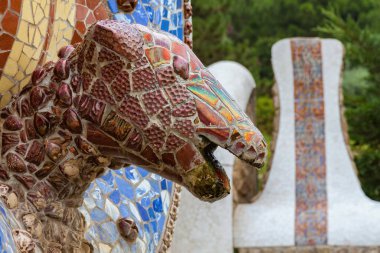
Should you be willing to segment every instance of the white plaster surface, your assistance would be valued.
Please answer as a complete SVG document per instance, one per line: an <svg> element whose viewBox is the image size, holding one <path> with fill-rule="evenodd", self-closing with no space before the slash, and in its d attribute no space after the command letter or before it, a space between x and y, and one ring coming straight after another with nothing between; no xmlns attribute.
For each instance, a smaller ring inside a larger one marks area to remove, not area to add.
<svg viewBox="0 0 380 253"><path fill-rule="evenodd" d="M281 113L280 114L279 132L271 170L265 189L259 199L254 204L239 204L235 210L234 219L234 247L279 246L287 246L294 245L295 193L295 158L294 147L295 143L294 120L293 73L291 59L291 53L288 39L275 44L272 49L272 63L276 77L281 77L276 80L279 87Z"/></svg>
<svg viewBox="0 0 380 253"><path fill-rule="evenodd" d="M322 51L322 56L324 60L323 70L324 74L325 115L326 119L326 154L327 176L328 202L328 240L330 245L380 245L380 203L373 201L366 197L362 190L346 148L342 131L339 108L339 88L340 76L336 74L342 69L343 47L341 43L335 40L324 40ZM362 126L365 127L365 121Z"/></svg>
<svg viewBox="0 0 380 253"><path fill-rule="evenodd" d="M178 220L176 222L173 242L171 249L171 253L233 253L233 234L232 230L233 226L232 219L232 197L229 196L212 204L200 201L191 195L187 190L183 188L179 210ZM220 61L208 67L210 71L242 108L246 107L251 93L255 86L254 81L249 71L244 67L237 63L229 61ZM218 148L214 154L222 164L231 180L232 177L232 168L234 160L234 156L224 149Z"/></svg>
<svg viewBox="0 0 380 253"><path fill-rule="evenodd" d="M286 39L276 43L272 49L272 63L277 83L279 87L280 105L280 120L279 133L272 166L267 184L260 198L254 204L239 204L234 215L234 247L290 246L294 245L295 230L294 226L295 220L295 150L293 80L293 71L291 59L290 40ZM362 191L345 145L340 119L339 104L339 88L343 57L343 46L339 41L328 39L322 41L323 76L324 82L325 108L326 157L327 179L328 213L328 245L353 245L357 246L372 245L380 245L380 203L368 199Z"/></svg>

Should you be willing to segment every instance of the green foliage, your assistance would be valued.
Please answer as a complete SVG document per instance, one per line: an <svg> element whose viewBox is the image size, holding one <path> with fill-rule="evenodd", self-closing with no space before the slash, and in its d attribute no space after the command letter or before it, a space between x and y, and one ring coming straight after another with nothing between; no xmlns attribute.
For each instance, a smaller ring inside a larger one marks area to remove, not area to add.
<svg viewBox="0 0 380 253"><path fill-rule="evenodd" d="M327 10L323 10L323 13L326 18L324 24L318 27L318 31L331 36L335 37L344 42L347 52L348 64L355 67L351 73L347 73L345 77L344 87L346 115L349 126L350 142L355 155L355 161L357 165L360 179L364 190L368 196L374 199L380 200L380 112L380 59L378 56L380 53L380 26L378 25L380 10L380 1L371 3L372 8L367 14L363 14L360 18L356 20L351 16L347 15L343 15L339 9L331 7Z"/></svg>
<svg viewBox="0 0 380 253"><path fill-rule="evenodd" d="M258 87L257 91L259 96L263 95L270 96L273 83L273 74L271 66L271 48L273 44L283 38L299 36L311 37L322 35L321 31L314 29L322 23L325 14L322 10L333 4L341 12L343 17L349 17L360 25L380 26L380 17L375 7L379 5L378 0L362 0L358 1L346 0L238 0L231 1L224 0L192 0L194 15L193 21L194 29L194 50L206 65L216 61L225 59L237 61L249 69L255 78Z"/></svg>
<svg viewBox="0 0 380 253"><path fill-rule="evenodd" d="M265 96L261 96L256 98L256 111L260 111L260 115L256 118L256 122L257 126L261 129L263 129L263 134L268 135L272 135L273 131L273 129L274 107L273 102L271 97Z"/></svg>
<svg viewBox="0 0 380 253"><path fill-rule="evenodd" d="M355 108L348 108L346 115L349 123L349 127L350 135L351 139L355 141L355 145L369 145L374 148L380 147L380 128L380 99L378 100L369 101L360 105ZM379 162L380 165L380 159Z"/></svg>
<svg viewBox="0 0 380 253"><path fill-rule="evenodd" d="M361 181L363 189L370 198L380 201L380 183L379 185L380 179L380 151L371 149L364 149L356 156L355 161L359 170L359 177Z"/></svg>

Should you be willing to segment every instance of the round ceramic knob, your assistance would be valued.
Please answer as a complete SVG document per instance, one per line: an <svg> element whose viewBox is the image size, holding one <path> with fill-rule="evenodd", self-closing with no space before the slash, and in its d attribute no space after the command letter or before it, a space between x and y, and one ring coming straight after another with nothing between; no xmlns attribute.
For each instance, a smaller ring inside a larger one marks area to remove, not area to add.
<svg viewBox="0 0 380 253"><path fill-rule="evenodd" d="M119 231L121 235L127 242L132 243L137 240L138 234L138 229L136 223L131 219L125 218L121 218L123 219L119 219L117 224L118 226Z"/></svg>
<svg viewBox="0 0 380 253"><path fill-rule="evenodd" d="M118 0L117 3L118 3L118 7L122 10L126 12L131 12L136 8L138 1L139 0Z"/></svg>

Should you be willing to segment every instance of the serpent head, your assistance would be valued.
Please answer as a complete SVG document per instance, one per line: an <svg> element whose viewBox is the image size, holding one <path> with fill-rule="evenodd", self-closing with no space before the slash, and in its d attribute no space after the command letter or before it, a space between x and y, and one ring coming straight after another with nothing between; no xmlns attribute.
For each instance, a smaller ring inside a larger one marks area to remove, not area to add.
<svg viewBox="0 0 380 253"><path fill-rule="evenodd" d="M92 127L86 139L95 144L101 153L112 157L114 162L121 161L138 165L172 180L184 186L199 199L212 202L225 196L230 192L229 180L221 165L213 156L213 152L218 146L226 149L239 158L257 167L261 167L265 159L266 145L262 135L236 103L213 76L204 66L188 46L170 34L150 29L136 24L132 25L122 22L107 20L97 22L89 31L82 45L78 46L70 57L72 62L76 63L78 74L82 80L81 96L77 97L76 101L79 114L97 125ZM105 107L97 120L91 119L90 112L85 115L82 111L92 111L86 107L91 99L95 99L100 103L104 103ZM100 133L109 135L110 141L104 141L96 138Z"/></svg>

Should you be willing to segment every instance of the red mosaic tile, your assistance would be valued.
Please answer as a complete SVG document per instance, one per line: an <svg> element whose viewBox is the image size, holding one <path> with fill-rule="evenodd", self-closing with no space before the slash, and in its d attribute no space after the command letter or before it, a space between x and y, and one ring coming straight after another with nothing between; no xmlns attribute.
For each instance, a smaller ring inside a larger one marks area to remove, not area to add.
<svg viewBox="0 0 380 253"><path fill-rule="evenodd" d="M194 168L195 168L205 162L203 158L192 144L186 143L176 154L176 158L179 164L185 172L187 172Z"/></svg>
<svg viewBox="0 0 380 253"><path fill-rule="evenodd" d="M159 68L155 69L158 81L161 87L171 85L169 84L174 84L176 81L176 79L174 71L172 67L170 66L166 66Z"/></svg>
<svg viewBox="0 0 380 253"><path fill-rule="evenodd" d="M149 121L149 119L146 114L143 110L137 98L126 95L126 97L123 101L119 109L120 112L127 117L133 122L140 127L144 129L147 125Z"/></svg>
<svg viewBox="0 0 380 253"><path fill-rule="evenodd" d="M181 134L186 137L191 138L194 136L195 130L193 123L191 120L179 120L179 119L175 121L174 125L174 129Z"/></svg>
<svg viewBox="0 0 380 253"><path fill-rule="evenodd" d="M156 88L156 84L157 82L154 71L149 67L144 67L146 68L139 69L133 72L132 75L132 87L133 91L148 91L153 89Z"/></svg>
<svg viewBox="0 0 380 253"><path fill-rule="evenodd" d="M121 101L124 97L125 95L130 93L131 89L130 85L130 81L129 76L130 76L128 72L123 70L123 71L119 73L114 81L111 85L111 88L115 98L117 101Z"/></svg>
<svg viewBox="0 0 380 253"><path fill-rule="evenodd" d="M173 134L170 134L167 139L166 141L165 150L172 151L174 151L185 144L185 141Z"/></svg>
<svg viewBox="0 0 380 253"><path fill-rule="evenodd" d="M165 141L166 133L159 127L155 124L154 124L148 128L145 131L144 129L145 135L146 137L149 143L149 144L153 149L158 150L164 145Z"/></svg>
<svg viewBox="0 0 380 253"><path fill-rule="evenodd" d="M214 142L219 144L222 145L226 143L229 137L230 129L228 128L197 128L196 132L200 135L202 135Z"/></svg>
<svg viewBox="0 0 380 253"><path fill-rule="evenodd" d="M158 90L150 92L144 94L142 97L143 102L147 112L149 115L153 115L156 114L161 111L161 110L164 106L168 104L168 103L164 97L161 90Z"/></svg>
<svg viewBox="0 0 380 253"><path fill-rule="evenodd" d="M176 117L189 117L195 115L197 111L195 103L193 99L183 104L181 104L177 106L174 108L173 109L172 115Z"/></svg>
<svg viewBox="0 0 380 253"><path fill-rule="evenodd" d="M197 99L196 99L195 103L198 114L198 116L201 122L206 126L217 126L224 127L227 125L226 124L222 118L214 109Z"/></svg>
<svg viewBox="0 0 380 253"><path fill-rule="evenodd" d="M92 88L91 89L91 94L95 97L112 105L116 104L108 89L106 83L98 79L99 80L96 80Z"/></svg>
<svg viewBox="0 0 380 253"><path fill-rule="evenodd" d="M188 58L188 56L186 46L180 43L173 41L172 44L172 52L176 55L181 57L185 60L189 59Z"/></svg>
<svg viewBox="0 0 380 253"><path fill-rule="evenodd" d="M2 19L1 25L2 25L3 30L11 34L16 34L18 25L18 21L19 17L15 14L9 11L7 11L4 15Z"/></svg>
<svg viewBox="0 0 380 253"><path fill-rule="evenodd" d="M145 48L145 53L149 61L153 66L157 66L170 63L171 58L171 54L169 50L167 48L159 47L154 47L146 49Z"/></svg>
<svg viewBox="0 0 380 253"><path fill-rule="evenodd" d="M172 86L165 88L166 93L168 96L170 100L173 105L176 105L185 101L190 97L189 91L183 86L181 85L175 85L173 86Z"/></svg>

